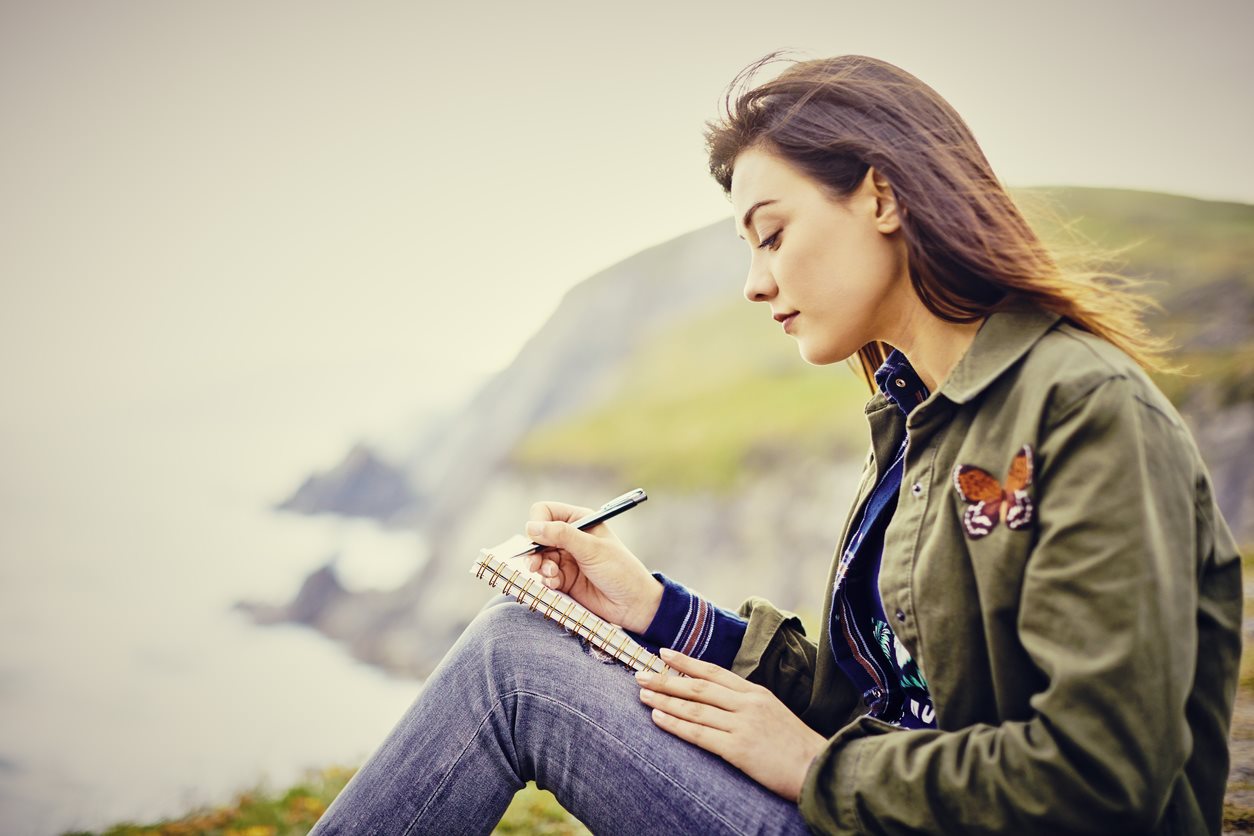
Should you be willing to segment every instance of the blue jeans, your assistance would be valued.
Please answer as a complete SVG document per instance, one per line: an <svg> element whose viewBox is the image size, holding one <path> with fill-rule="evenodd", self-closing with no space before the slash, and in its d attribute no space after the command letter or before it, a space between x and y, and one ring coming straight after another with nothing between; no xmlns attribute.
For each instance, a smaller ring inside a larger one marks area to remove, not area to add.
<svg viewBox="0 0 1254 836"><path fill-rule="evenodd" d="M630 669L596 657L583 641L501 595L478 614L425 684L424 689L383 743L350 781L311 832L311 836L347 834L489 834L515 794L529 779L554 793L561 804L596 834L808 834L796 804L781 798L720 758L655 727Z"/></svg>

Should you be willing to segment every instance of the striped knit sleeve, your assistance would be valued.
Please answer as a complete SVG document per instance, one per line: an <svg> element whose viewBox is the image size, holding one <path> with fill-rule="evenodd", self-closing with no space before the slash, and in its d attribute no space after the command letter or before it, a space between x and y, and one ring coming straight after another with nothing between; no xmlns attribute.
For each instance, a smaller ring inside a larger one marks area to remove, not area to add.
<svg viewBox="0 0 1254 836"><path fill-rule="evenodd" d="M652 573L663 585L662 599L657 614L644 633L630 635L655 654L660 647L676 649L686 654L730 669L742 642L748 622L734 613L715 606L680 584L659 573Z"/></svg>

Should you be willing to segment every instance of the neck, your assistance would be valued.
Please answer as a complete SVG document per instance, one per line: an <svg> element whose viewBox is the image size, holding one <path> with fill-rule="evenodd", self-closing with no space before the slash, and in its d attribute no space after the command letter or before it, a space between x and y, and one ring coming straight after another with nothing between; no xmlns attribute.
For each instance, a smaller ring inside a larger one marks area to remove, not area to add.
<svg viewBox="0 0 1254 836"><path fill-rule="evenodd" d="M931 313L915 298L915 303L900 319L898 325L886 341L903 353L930 392L935 392L944 382L970 346L983 322L983 318L970 323L954 323L943 320Z"/></svg>

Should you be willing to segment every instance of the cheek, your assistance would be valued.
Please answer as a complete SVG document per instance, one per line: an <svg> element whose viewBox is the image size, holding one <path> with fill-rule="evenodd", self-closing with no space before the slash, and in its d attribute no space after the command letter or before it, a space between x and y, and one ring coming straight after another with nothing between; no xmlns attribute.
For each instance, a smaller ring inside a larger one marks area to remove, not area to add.
<svg viewBox="0 0 1254 836"><path fill-rule="evenodd" d="M851 249L838 266L841 289L849 303L863 307L873 308L879 306L896 291L901 267L894 249L883 241L873 239L860 242L856 249Z"/></svg>
<svg viewBox="0 0 1254 836"><path fill-rule="evenodd" d="M846 314L853 309L861 309L873 295L868 271L871 265L862 257L855 254L838 254L830 251L815 253L806 258L796 258L788 267L793 289L798 293L798 306L817 314L839 311Z"/></svg>
<svg viewBox="0 0 1254 836"><path fill-rule="evenodd" d="M790 252L780 252L775 265L778 275L788 286L790 291L798 297L795 301L800 306L812 306L823 299L837 294L841 268L830 252L820 249L796 247Z"/></svg>
<svg viewBox="0 0 1254 836"><path fill-rule="evenodd" d="M860 235L843 229L831 236L840 241L839 247L826 240L794 240L795 246L778 252L773 268L787 299L825 321L831 315L837 315L843 326L854 328L872 318L888 298L898 290L898 278L903 273L896 249L881 235L873 231Z"/></svg>
<svg viewBox="0 0 1254 836"><path fill-rule="evenodd" d="M825 365L846 360L867 342L881 337L879 326L891 299L897 291L891 248L865 246L860 249L837 254L830 250L821 257L796 264L805 285L801 307L810 313L809 330L804 334L799 347L803 358L813 365Z"/></svg>

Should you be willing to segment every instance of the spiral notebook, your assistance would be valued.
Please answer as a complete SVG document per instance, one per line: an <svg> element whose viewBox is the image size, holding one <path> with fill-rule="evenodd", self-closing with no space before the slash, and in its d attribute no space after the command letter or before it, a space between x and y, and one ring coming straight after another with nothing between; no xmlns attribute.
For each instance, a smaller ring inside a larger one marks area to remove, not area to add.
<svg viewBox="0 0 1254 836"><path fill-rule="evenodd" d="M583 638L598 649L632 669L639 671L645 670L668 675L681 675L636 641L623 629L598 617L567 595L544 586L542 576L528 570L529 556L537 546L524 536L518 535L494 547L482 550L469 571L476 577L487 581L489 586L500 587L502 594L511 596L534 612L555 622L570 632Z"/></svg>

